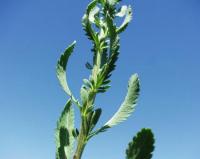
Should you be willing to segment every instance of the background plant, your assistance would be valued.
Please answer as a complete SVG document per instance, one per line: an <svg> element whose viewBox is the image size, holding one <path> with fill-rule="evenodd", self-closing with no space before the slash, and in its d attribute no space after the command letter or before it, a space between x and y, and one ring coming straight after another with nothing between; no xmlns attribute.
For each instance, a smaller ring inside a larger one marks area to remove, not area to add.
<svg viewBox="0 0 200 159"><path fill-rule="evenodd" d="M80 102L72 93L67 83L66 70L68 60L74 49L76 42L73 42L64 52L61 56L57 64L57 76L62 87L65 92L69 97L69 98L57 123L56 134L56 159L80 159L87 143L91 138L100 133L104 132L110 128L124 121L131 115L135 108L139 94L140 87L138 75L133 73L129 80L127 93L124 100L118 110L109 121L108 121L101 127L94 130L95 127L101 115L102 109L95 106L95 101L97 94L106 92L110 87L111 80L110 79L112 73L115 69L117 60L119 55L120 44L120 40L119 36L127 27L132 18L132 11L131 6L119 6L120 0L93 0L88 6L82 20L82 25L87 37L92 43L93 60L92 63L88 62L86 64L86 68L90 70L91 74L88 79L83 79L83 84L80 90ZM133 139L130 143L126 151L126 159L150 159L152 155L154 140L153 135L150 129L142 129ZM73 105L77 106L80 112L81 120L80 127L78 130L74 125L74 110ZM118 18L123 18L123 24L117 25ZM75 152L74 151L75 142L77 140Z"/></svg>

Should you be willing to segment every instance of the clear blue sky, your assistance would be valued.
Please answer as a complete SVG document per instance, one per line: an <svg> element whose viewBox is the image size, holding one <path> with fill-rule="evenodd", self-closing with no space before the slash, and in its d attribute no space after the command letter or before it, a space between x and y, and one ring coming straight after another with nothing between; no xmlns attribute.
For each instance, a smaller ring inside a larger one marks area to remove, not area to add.
<svg viewBox="0 0 200 159"><path fill-rule="evenodd" d="M127 82L132 73L138 73L141 81L141 93L139 103L135 112L126 122L92 139L87 146L82 159L124 159L125 149L132 136L143 127L151 127L156 135L156 148L153 159L197 159L200 146L200 119L199 115L200 109L200 0L124 0L124 3L131 4L134 9L134 19L126 31L121 37L121 52L117 67L112 77L112 88L104 95L99 95L96 103L103 108L103 114L99 126L111 117L122 101L126 92ZM90 51L91 44L84 35L81 26L81 18L89 1L71 0L20 0L16 1L10 0L0 0L0 7L0 159L55 159L54 130L57 119L68 97L64 93L59 86L55 74L55 67L57 60L64 48L74 40L77 40L77 46L74 54L69 61L68 78L72 91L78 96L82 78L88 77L89 72L84 67L84 63L92 58Z"/></svg>

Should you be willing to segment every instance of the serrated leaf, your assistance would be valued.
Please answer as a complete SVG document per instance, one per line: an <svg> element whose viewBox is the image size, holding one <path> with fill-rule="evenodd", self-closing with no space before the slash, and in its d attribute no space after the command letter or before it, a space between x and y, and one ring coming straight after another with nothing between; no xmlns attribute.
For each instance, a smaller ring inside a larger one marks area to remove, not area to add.
<svg viewBox="0 0 200 159"><path fill-rule="evenodd" d="M93 8L95 8L96 4L97 4L97 0L92 0L94 1L91 1L87 7L86 12L89 17L89 15L90 13Z"/></svg>
<svg viewBox="0 0 200 159"><path fill-rule="evenodd" d="M117 28L117 33L119 34L125 30L129 23L132 19L132 11L131 6L125 7L126 6L122 6L121 11L122 12L118 13L117 12L118 16L120 16L124 15L124 11L125 13L125 18L123 22L119 28Z"/></svg>
<svg viewBox="0 0 200 159"><path fill-rule="evenodd" d="M73 150L74 141L74 137L72 133L74 129L74 111L71 105L72 105L71 99L69 100L68 100L57 123L57 126L55 134L56 140L56 159L68 159L71 157Z"/></svg>
<svg viewBox="0 0 200 159"><path fill-rule="evenodd" d="M107 89L102 89L98 87L101 87L103 85L104 81L108 81L111 75L112 75L112 71L114 70L116 66L116 62L118 58L119 52L119 37L117 35L116 31L116 27L114 23L113 24L113 19L111 18L109 14L107 16L106 14L106 19L109 35L110 41L109 46L110 44L109 51L109 56L107 56L107 52L104 53L106 53L106 57L104 61L102 62L103 64L102 68L98 75L97 82L97 88L99 88L98 91L99 93L103 93L106 92Z"/></svg>
<svg viewBox="0 0 200 159"><path fill-rule="evenodd" d="M123 17L127 14L127 9L129 8L125 5L123 5L120 10L116 15L116 16Z"/></svg>
<svg viewBox="0 0 200 159"><path fill-rule="evenodd" d="M100 9L100 8L96 6L93 8L92 9L89 13L89 17L88 18L91 23L95 23L96 15L99 13Z"/></svg>
<svg viewBox="0 0 200 159"><path fill-rule="evenodd" d="M139 94L139 81L138 76L139 75L136 74L132 75L129 81L128 87L128 91L123 103L121 105L119 109L118 110L108 122L102 127L94 132L90 134L89 138L91 138L91 137L107 130L107 129L119 124L120 123L127 119L132 113L135 109L135 108Z"/></svg>
<svg viewBox="0 0 200 159"><path fill-rule="evenodd" d="M128 87L128 91L124 101L121 105L117 112L114 115L105 125L108 125L110 127L114 126L122 122L128 118L132 113L135 109L135 108L139 94L139 81L138 76L139 75L136 74L132 75L129 81Z"/></svg>
<svg viewBox="0 0 200 159"><path fill-rule="evenodd" d="M68 60L74 49L76 42L74 41L64 52L61 56L59 60L58 60L56 72L57 73L57 77L61 86L66 93L67 93L71 98L72 94L69 88L67 81L66 72L66 68L68 61Z"/></svg>
<svg viewBox="0 0 200 159"><path fill-rule="evenodd" d="M152 157L152 153L154 149L154 143L155 141L154 136L151 130L152 129L146 129L144 128L139 132L137 134L129 144L128 143L128 148L126 150L126 159L151 159Z"/></svg>
<svg viewBox="0 0 200 159"><path fill-rule="evenodd" d="M92 44L93 46L91 50L94 52L93 61L93 66L95 63L95 61L97 53L97 48L98 50L97 46L99 45L99 41L97 33L96 33L92 27L91 22L90 24L91 17L90 12L94 9L97 2L96 1L92 1L89 5L87 9L86 15L85 13L82 19L82 24L84 32L85 30L85 34L88 38L88 39L92 41ZM89 18L89 14L90 16L90 21Z"/></svg>

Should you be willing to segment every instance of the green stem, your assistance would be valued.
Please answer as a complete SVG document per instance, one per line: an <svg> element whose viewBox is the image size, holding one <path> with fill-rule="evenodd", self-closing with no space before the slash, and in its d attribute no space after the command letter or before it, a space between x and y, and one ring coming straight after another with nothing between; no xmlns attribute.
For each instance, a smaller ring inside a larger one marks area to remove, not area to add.
<svg viewBox="0 0 200 159"><path fill-rule="evenodd" d="M80 133L78 137L78 139L77 148L75 153L73 159L81 159L82 154L84 150L86 144L87 136L84 132L83 124L84 124L82 119L81 129L80 127Z"/></svg>
<svg viewBox="0 0 200 159"><path fill-rule="evenodd" d="M81 159L82 154L86 145L90 129L90 125L86 124L87 122L87 115L86 117L85 112L82 112L81 115L82 116L81 119L81 123L80 132L78 137L77 148L75 153L73 159ZM88 108L88 106L93 104L95 99L96 93L93 93L90 100L88 101L86 109Z"/></svg>
<svg viewBox="0 0 200 159"><path fill-rule="evenodd" d="M85 117L85 112L82 113L84 114L81 113L82 118L80 132L78 139L77 148L75 153L73 159L81 159L81 157L87 142L87 138L89 134L90 129L90 125L85 124L87 119L86 115ZM100 68L101 62L101 51L99 51L97 52L97 56L96 58L94 67L92 72L92 76L95 82L97 81L97 76ZM92 92L91 99L90 98L87 104L86 111L87 112L88 105L89 106L93 105L93 104L95 100L96 94L96 92Z"/></svg>

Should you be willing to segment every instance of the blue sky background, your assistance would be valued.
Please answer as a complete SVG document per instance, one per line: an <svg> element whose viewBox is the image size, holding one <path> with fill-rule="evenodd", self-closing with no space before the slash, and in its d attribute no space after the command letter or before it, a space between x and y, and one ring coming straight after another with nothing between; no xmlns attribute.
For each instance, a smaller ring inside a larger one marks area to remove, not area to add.
<svg viewBox="0 0 200 159"><path fill-rule="evenodd" d="M132 73L138 73L141 81L141 93L139 103L135 112L126 122L92 139L87 146L82 159L124 159L127 144L135 133L144 127L152 128L156 137L156 147L153 158L158 159L197 159L200 146L200 119L199 115L200 109L200 0L194 0L124 0L124 3L133 5L134 11L134 18L127 30L121 36L121 52L117 67L112 77L112 87L105 95L99 95L95 104L103 108L103 114L98 127L107 121L118 108L123 99L126 92L127 82ZM55 74L55 65L61 53L73 40L77 40L77 46L74 53L69 62L68 77L71 88L76 96L78 96L82 78L88 77L89 73L84 67L84 63L92 58L90 51L91 44L85 37L81 27L81 18L89 1L71 0L20 0L16 1L10 0L0 0L0 159L55 159L54 130L56 121L68 97L64 93L59 86Z"/></svg>

